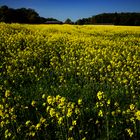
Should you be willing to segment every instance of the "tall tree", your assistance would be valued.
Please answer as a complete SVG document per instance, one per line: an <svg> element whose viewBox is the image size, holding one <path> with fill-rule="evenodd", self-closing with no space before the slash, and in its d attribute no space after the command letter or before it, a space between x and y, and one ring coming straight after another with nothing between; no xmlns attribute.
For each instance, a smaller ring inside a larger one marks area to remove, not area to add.
<svg viewBox="0 0 140 140"><path fill-rule="evenodd" d="M66 19L64 23L67 24L73 24L72 20L69 18L67 19Z"/></svg>
<svg viewBox="0 0 140 140"><path fill-rule="evenodd" d="M3 22L8 22L8 14L9 8L5 5L3 6L1 6L0 9L0 21Z"/></svg>

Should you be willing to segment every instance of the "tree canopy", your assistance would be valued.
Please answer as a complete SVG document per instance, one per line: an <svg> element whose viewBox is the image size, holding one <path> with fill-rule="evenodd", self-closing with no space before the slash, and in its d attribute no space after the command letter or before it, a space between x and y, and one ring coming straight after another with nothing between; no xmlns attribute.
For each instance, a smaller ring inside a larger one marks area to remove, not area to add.
<svg viewBox="0 0 140 140"><path fill-rule="evenodd" d="M28 8L30 9L23 8L17 9L10 8L7 6L1 6L0 9L0 20L1 22L12 23L39 23L43 20L42 17L40 17L38 13L33 9Z"/></svg>

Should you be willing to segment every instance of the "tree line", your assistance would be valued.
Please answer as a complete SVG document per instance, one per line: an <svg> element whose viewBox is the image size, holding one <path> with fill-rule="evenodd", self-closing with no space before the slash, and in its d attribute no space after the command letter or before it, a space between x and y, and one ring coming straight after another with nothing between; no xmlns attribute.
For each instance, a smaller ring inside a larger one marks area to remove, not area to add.
<svg viewBox="0 0 140 140"><path fill-rule="evenodd" d="M140 26L140 13L119 13L115 12L117 13L105 13L94 16L87 18L80 19L75 22L75 24L81 25L88 24L105 24L120 25L127 25L136 26Z"/></svg>
<svg viewBox="0 0 140 140"><path fill-rule="evenodd" d="M69 24L85 25L88 24L104 24L121 25L127 25L136 26L140 26L140 13L119 13L115 12L117 13L105 13L101 14L86 18L80 19L79 18L76 22L72 22L69 18L63 23ZM21 23L36 24L40 24L44 23L48 21L58 21L58 23L62 23L64 22L59 21L56 19L52 18L48 18L40 17L38 13L33 9L22 8L18 9L9 8L9 7L5 5L0 7L0 22L11 23Z"/></svg>
<svg viewBox="0 0 140 140"><path fill-rule="evenodd" d="M1 6L0 9L0 22L11 23L23 23L34 24L38 24L45 23L47 21L57 21L57 19L52 18L48 18L40 17L38 13L33 9L30 8L26 9L28 8L23 8L17 9L9 8L8 6L4 5L5 6Z"/></svg>

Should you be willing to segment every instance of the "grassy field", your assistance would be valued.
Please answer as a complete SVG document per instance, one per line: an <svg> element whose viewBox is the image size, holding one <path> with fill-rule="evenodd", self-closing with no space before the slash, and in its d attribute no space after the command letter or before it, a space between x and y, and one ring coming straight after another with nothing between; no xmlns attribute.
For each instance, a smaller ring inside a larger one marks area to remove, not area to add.
<svg viewBox="0 0 140 140"><path fill-rule="evenodd" d="M16 140L20 139L31 140L29 139L42 140L116 140L124 140L133 139L138 140L140 137L140 55L140 27L110 26L97 26L89 25L85 26L69 25L31 25L9 24L0 23L0 93L0 135L1 139L12 139Z"/></svg>

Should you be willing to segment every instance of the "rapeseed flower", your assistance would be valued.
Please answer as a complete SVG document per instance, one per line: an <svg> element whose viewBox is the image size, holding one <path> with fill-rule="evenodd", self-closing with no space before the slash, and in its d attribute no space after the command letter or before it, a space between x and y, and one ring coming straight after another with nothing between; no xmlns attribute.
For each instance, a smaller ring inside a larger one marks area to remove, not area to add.
<svg viewBox="0 0 140 140"><path fill-rule="evenodd" d="M135 113L136 119L140 121L140 110L139 110Z"/></svg>
<svg viewBox="0 0 140 140"><path fill-rule="evenodd" d="M56 113L55 110L56 109L50 108L50 116L53 117L54 117Z"/></svg>
<svg viewBox="0 0 140 140"><path fill-rule="evenodd" d="M45 99L46 97L46 95L44 93L42 96L42 99Z"/></svg>
<svg viewBox="0 0 140 140"><path fill-rule="evenodd" d="M101 110L99 110L98 115L99 117L103 117L103 111Z"/></svg>
<svg viewBox="0 0 140 140"><path fill-rule="evenodd" d="M103 97L104 93L100 91L97 93L97 97L100 101Z"/></svg>
<svg viewBox="0 0 140 140"><path fill-rule="evenodd" d="M60 126L63 122L63 117L59 117L58 119L58 123Z"/></svg>
<svg viewBox="0 0 140 140"><path fill-rule="evenodd" d="M75 128L73 126L70 126L69 131L71 131Z"/></svg>
<svg viewBox="0 0 140 140"><path fill-rule="evenodd" d="M5 95L6 98L10 96L11 94L10 90L6 90Z"/></svg>
<svg viewBox="0 0 140 140"><path fill-rule="evenodd" d="M52 104L53 100L53 97L52 96L48 96L47 99L48 104Z"/></svg>
<svg viewBox="0 0 140 140"><path fill-rule="evenodd" d="M25 125L28 126L29 126L30 123L31 125L31 121L29 120L27 121L26 121Z"/></svg>
<svg viewBox="0 0 140 140"><path fill-rule="evenodd" d="M12 135L11 132L10 133L8 129L6 130L5 131L5 137L6 139Z"/></svg>
<svg viewBox="0 0 140 140"><path fill-rule="evenodd" d="M67 113L67 117L71 117L73 112L71 108L68 108Z"/></svg>
<svg viewBox="0 0 140 140"><path fill-rule="evenodd" d="M132 129L128 128L126 130L128 133L131 138L134 134L131 130Z"/></svg>
<svg viewBox="0 0 140 140"><path fill-rule="evenodd" d="M32 101L31 105L34 107L35 107L36 103L36 101Z"/></svg>
<svg viewBox="0 0 140 140"><path fill-rule="evenodd" d="M107 101L107 105L110 105L111 102L109 98Z"/></svg>
<svg viewBox="0 0 140 140"><path fill-rule="evenodd" d="M78 105L81 105L82 103L82 99L78 99Z"/></svg>
<svg viewBox="0 0 140 140"><path fill-rule="evenodd" d="M79 108L76 107L75 110L75 114L80 114L80 112Z"/></svg>
<svg viewBox="0 0 140 140"><path fill-rule="evenodd" d="M72 123L73 127L74 126L77 124L76 120L73 120Z"/></svg>
<svg viewBox="0 0 140 140"><path fill-rule="evenodd" d="M39 122L36 126L36 130L39 130L41 126L41 124Z"/></svg>
<svg viewBox="0 0 140 140"><path fill-rule="evenodd" d="M135 105L133 104L130 105L130 110L134 110L135 109Z"/></svg>

